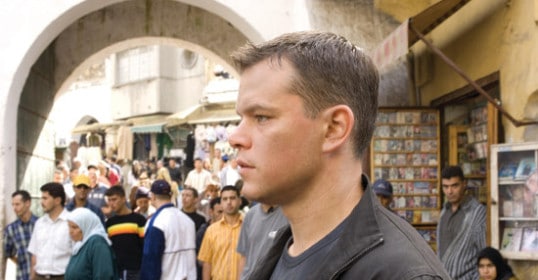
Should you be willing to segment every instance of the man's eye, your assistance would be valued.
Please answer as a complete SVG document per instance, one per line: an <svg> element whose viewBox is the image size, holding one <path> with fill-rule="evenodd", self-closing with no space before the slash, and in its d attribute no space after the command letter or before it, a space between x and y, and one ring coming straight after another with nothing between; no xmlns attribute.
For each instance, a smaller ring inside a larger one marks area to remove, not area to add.
<svg viewBox="0 0 538 280"><path fill-rule="evenodd" d="M258 122L263 122L268 120L268 117L263 115L256 115L255 118Z"/></svg>

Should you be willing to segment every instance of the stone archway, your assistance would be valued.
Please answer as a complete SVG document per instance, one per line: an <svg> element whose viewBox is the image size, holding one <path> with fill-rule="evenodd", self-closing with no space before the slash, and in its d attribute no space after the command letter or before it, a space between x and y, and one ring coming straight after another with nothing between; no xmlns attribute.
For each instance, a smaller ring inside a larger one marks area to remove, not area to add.
<svg viewBox="0 0 538 280"><path fill-rule="evenodd" d="M18 139L25 139L17 144L17 161L28 163L18 165L18 185L30 190L34 195L38 195L40 182L46 182L47 178L41 178L29 174L38 167L42 169L48 159L52 164L54 160L54 151L50 149L51 139L47 139L47 135L52 135L53 131L47 126L49 114L55 97L63 85L70 84L69 80L76 76L76 70L81 65L93 62L89 57L96 59L119 50L150 44L174 44L202 53L231 67L229 61L229 53L248 40L245 36L225 20L205 10L174 1L160 0L162 1L131 1L114 4L90 13L75 21L59 34L43 53L32 68L21 96L21 101L19 105ZM39 165L31 165L35 158L39 158ZM22 136L29 131L33 131L33 135ZM34 126L31 130L26 129L27 125ZM45 102L34 102L41 99Z"/></svg>
<svg viewBox="0 0 538 280"><path fill-rule="evenodd" d="M29 49L15 74L14 81L10 85L6 108L0 121L9 123L1 140L2 152L0 162L2 169L0 180L7 183L0 195L2 200L20 186L25 174L34 169L52 169L54 161L54 150L46 148L54 145L52 141L53 137L45 137L45 142L38 142L39 135L52 134L48 117L56 95L69 80L76 76L77 68L87 62L87 58L97 53L106 54L103 50L114 51L114 48L127 48L141 44L166 44L179 45L212 58L230 67L229 53L248 40L261 40L253 27L246 28L254 38L248 38L227 20L206 10L177 1L166 0L154 1L138 1L114 2L110 5L85 14L83 10L90 10L86 2L72 8L50 23L34 42L34 47ZM43 183L43 178L31 177L27 184L34 187L33 196L39 195L38 187ZM223 11L227 16L235 17L234 22L242 22L242 17L221 6L212 8ZM39 53L39 45L48 40L51 43ZM36 57L36 53L40 54L32 65L32 57ZM82 13L81 17L71 21L69 20ZM23 73L25 68L29 70L27 76ZM60 30L57 36L53 36L56 30ZM243 21L243 27L249 26ZM11 166L9 162L17 163ZM18 92L17 87L23 90Z"/></svg>

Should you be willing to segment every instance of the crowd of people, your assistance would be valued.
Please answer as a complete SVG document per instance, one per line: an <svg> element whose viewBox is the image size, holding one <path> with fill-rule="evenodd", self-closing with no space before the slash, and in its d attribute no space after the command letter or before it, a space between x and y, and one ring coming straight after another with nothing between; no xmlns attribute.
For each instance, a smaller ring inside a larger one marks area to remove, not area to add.
<svg viewBox="0 0 538 280"><path fill-rule="evenodd" d="M39 219L30 212L30 194L21 190L12 194L12 205L18 219L4 230L4 252L18 262L17 279L368 279L505 279L514 275L498 252L485 244L485 208L474 199L465 195L465 181L460 167L447 167L442 172L442 189L447 201L443 208L438 227L437 255L411 225L388 209L393 194L390 182L382 181L371 184L363 172L362 160L370 142L376 117L379 79L376 69L365 53L341 36L324 32L297 32L283 35L264 43L246 45L232 56L242 77L236 108L242 120L228 140L236 150L235 155L222 155L217 151L214 158L194 160L194 169L187 173L184 180L176 162L171 159L166 168L161 161L149 169L135 161L127 177L112 159L83 167L75 161L67 183L63 184L56 179L64 172L55 172L55 181L41 186L41 205L45 214Z"/></svg>
<svg viewBox="0 0 538 280"><path fill-rule="evenodd" d="M215 152L214 161L194 159L194 169L188 172L184 180L176 159L170 159L165 166L161 160L153 166L135 160L124 178L122 169L109 159L83 166L75 160L66 180L62 168L57 168L52 181L41 186L41 206L45 215L38 219L31 211L31 195L23 189L12 194L12 205L18 219L6 228L4 234L4 248L6 255L17 261L17 279L238 279L247 273L253 257L260 249L259 245L268 244L274 234L269 237L257 232L257 225L253 231L242 233L247 227L243 227L244 216L248 225L263 222L264 228L274 232L287 221L277 207L266 208L255 205L248 215L250 203L240 193L241 183L237 163L233 155L225 155ZM267 217L277 217L279 222L275 222ZM239 242L241 249L235 250ZM256 213L256 219L249 218Z"/></svg>

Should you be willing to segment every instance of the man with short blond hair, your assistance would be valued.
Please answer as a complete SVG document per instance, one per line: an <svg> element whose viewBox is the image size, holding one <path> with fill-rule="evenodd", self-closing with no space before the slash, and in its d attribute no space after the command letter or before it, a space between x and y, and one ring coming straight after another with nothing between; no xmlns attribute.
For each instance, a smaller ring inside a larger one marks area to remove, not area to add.
<svg viewBox="0 0 538 280"><path fill-rule="evenodd" d="M249 279L450 279L442 265L424 240L413 227L380 205L364 173L363 159L370 145L377 115L379 75L372 61L364 51L345 38L329 32L304 31L284 34L266 42L248 43L233 54L232 58L240 74L240 82L236 110L242 121L228 138L230 145L236 149L240 175L245 182L241 193L251 201L280 206L290 225L277 235L268 253L255 264Z"/></svg>

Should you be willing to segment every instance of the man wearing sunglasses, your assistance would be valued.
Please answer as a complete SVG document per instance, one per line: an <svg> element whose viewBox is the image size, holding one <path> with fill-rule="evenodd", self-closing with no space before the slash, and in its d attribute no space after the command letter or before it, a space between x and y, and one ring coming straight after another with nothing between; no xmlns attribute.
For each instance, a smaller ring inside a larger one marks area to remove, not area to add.
<svg viewBox="0 0 538 280"><path fill-rule="evenodd" d="M76 208L83 207L87 208L96 214L100 219L103 225L105 225L105 217L100 208L88 202L88 196L91 190L90 187L90 180L88 176L84 174L81 174L74 178L73 185L73 189L75 194L72 200L66 205L66 210L71 211Z"/></svg>

